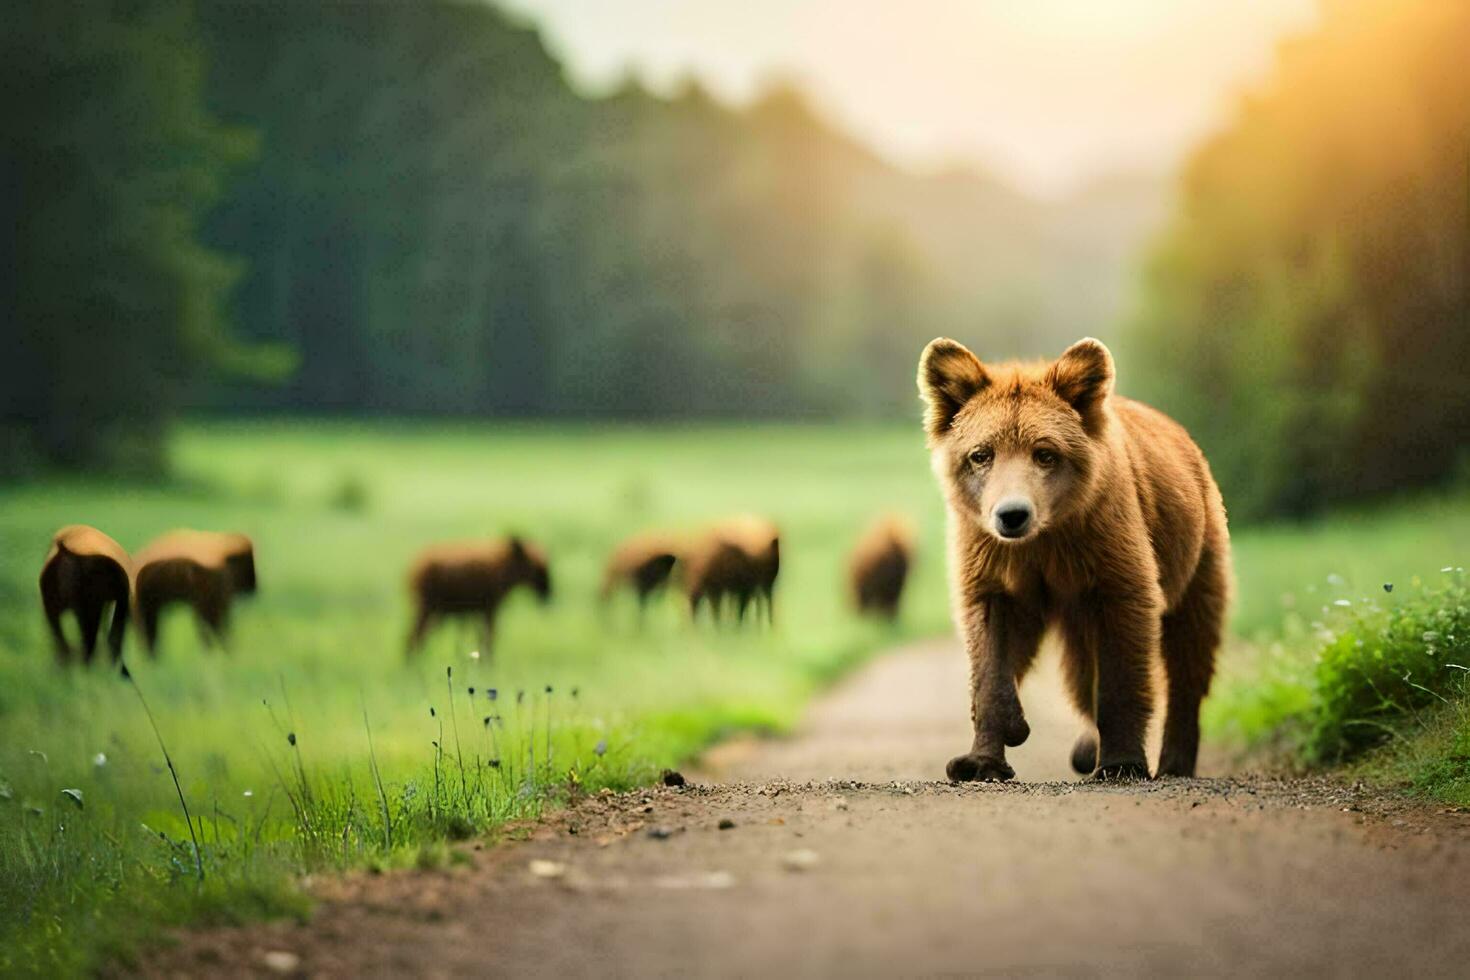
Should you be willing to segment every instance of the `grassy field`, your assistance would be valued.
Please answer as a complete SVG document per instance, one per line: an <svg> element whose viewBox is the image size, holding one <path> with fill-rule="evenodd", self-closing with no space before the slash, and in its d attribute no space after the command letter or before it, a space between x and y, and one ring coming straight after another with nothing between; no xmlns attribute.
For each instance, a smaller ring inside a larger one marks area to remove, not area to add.
<svg viewBox="0 0 1470 980"><path fill-rule="evenodd" d="M816 687L873 650L904 637L946 628L941 512L917 429L727 428L649 431L334 425L206 425L185 430L174 447L178 485L154 488L64 482L10 489L0 498L0 969L80 970L99 952L129 945L144 925L192 914L226 918L293 903L284 873L304 868L432 858L433 841L472 833L539 806L544 789L566 784L569 769L587 786L628 784L682 760L728 728L787 726ZM183 612L165 623L161 657L152 663L130 646L131 672L151 705L201 832L206 898L197 896L192 845L173 784L134 690L105 668L61 673L52 664L34 580L53 528L76 521L96 524L131 549L176 525L244 530L256 538L260 594L237 608L229 654L203 650ZM688 527L747 510L772 516L785 531L774 630L693 628L678 602L662 602L640 631L630 601L603 610L595 602L602 561L619 536L651 526ZM472 659L480 641L474 628L442 628L416 663L405 663L406 566L430 542L513 530L542 543L551 557L554 597L546 608L519 594L504 609L493 654ZM898 628L859 621L848 610L841 580L845 554L865 522L888 508L912 515L922 531L924 559ZM387 830L369 758L365 710L390 814Z"/></svg>
<svg viewBox="0 0 1470 980"><path fill-rule="evenodd" d="M941 506L916 427L572 429L467 425L261 423L191 425L174 444L176 482L161 487L60 481L0 490L0 972L73 973L128 948L164 923L302 910L291 877L309 869L453 859L443 843L529 813L568 787L628 786L684 759L727 729L788 726L814 690L876 649L908 637L947 631ZM1470 504L1450 498L1339 515L1315 524L1237 532L1236 643L1207 714L1215 736L1251 740L1307 701L1316 619L1338 598L1382 594L1381 583L1426 576L1470 550ZM168 620L157 662L128 649L137 690L103 667L62 673L52 665L34 581L52 529L76 521L97 524L132 549L172 526L239 529L255 537L261 594L237 608L229 653L202 650L186 614ZM603 556L622 535L651 526L689 527L739 511L771 515L785 532L774 630L693 628L677 602L663 602L640 630L629 602L601 611L594 600ZM408 618L403 572L416 550L433 541L514 531L540 541L551 555L554 601L546 608L518 595L503 612L495 651L475 660L475 630L443 628L415 663L402 656ZM860 621L849 612L841 581L845 554L865 522L886 509L908 513L920 529L922 557L897 628ZM191 831L138 694L147 697L195 820Z"/></svg>

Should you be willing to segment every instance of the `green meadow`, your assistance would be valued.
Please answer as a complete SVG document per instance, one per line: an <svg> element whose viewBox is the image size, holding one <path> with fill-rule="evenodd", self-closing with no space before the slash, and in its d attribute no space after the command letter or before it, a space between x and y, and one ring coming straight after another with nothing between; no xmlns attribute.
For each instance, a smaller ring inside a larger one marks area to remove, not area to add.
<svg viewBox="0 0 1470 980"><path fill-rule="evenodd" d="M574 793L647 782L728 731L785 729L820 687L884 646L948 630L942 508L916 426L557 427L475 424L240 422L187 425L171 443L174 481L158 485L49 480L0 490L0 972L79 973L180 921L222 921L306 910L294 882L305 872L456 860L453 845ZM1238 530L1234 539L1239 588L1233 641L1207 719L1216 738L1255 741L1289 714L1311 707L1310 673L1323 613L1339 598L1396 601L1470 548L1470 506L1452 496L1345 513L1310 524ZM243 530L256 540L260 594L237 604L228 650L205 649L185 611L168 618L156 661L129 638L130 684L99 659L90 670L57 670L40 612L35 579L53 529L68 522L94 523L132 550L173 526ZM623 535L652 527L688 528L743 511L771 516L784 531L774 628L693 625L676 596L662 598L640 625L629 596L603 607L595 600L604 557ZM516 594L503 611L493 648L470 625L441 627L416 661L403 656L409 616L404 574L417 549L437 541L516 532L543 544L551 559L553 602ZM908 514L919 530L921 555L897 626L861 621L850 612L843 579L846 553L866 522L888 510ZM161 736L178 777L177 789L158 742Z"/></svg>

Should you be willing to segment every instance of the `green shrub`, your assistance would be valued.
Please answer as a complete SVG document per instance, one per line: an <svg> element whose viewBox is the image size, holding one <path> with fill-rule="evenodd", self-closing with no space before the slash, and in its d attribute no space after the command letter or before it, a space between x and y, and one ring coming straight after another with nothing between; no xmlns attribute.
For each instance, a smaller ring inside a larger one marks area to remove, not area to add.
<svg viewBox="0 0 1470 980"><path fill-rule="evenodd" d="M1418 721L1422 712L1465 697L1470 690L1470 594L1461 569L1447 569L1447 583L1418 593L1388 609L1366 602L1352 609L1320 651L1316 668L1310 732L1305 748L1308 761L1320 764L1341 762L1389 738L1407 721Z"/></svg>

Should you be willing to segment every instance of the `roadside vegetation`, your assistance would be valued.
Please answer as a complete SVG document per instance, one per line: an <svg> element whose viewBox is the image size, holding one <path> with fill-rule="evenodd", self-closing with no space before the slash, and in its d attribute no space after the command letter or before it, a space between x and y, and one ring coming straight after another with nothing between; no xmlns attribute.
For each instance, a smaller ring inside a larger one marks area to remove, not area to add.
<svg viewBox="0 0 1470 980"><path fill-rule="evenodd" d="M1297 527L1247 530L1237 536L1237 571L1242 587L1236 615L1237 646L1228 654L1216 694L1207 702L1205 725L1215 738L1269 762L1303 768L1339 766L1429 797L1454 803L1470 803L1470 591L1461 562L1470 549L1470 501L1461 493L1386 502L1377 509L1361 508Z"/></svg>

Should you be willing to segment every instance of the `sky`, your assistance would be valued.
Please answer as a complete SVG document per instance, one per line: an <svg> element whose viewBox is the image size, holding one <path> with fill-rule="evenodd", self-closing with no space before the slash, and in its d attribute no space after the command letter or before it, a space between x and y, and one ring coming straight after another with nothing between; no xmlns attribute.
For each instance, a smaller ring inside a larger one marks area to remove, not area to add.
<svg viewBox="0 0 1470 980"><path fill-rule="evenodd" d="M500 0L501 5L534 22L578 89L604 93L633 75L658 92L673 93L691 76L726 101L746 104L774 81L797 81L824 113L892 161L921 171L967 165L994 173L1032 194L1056 197L1092 179L1124 173L1164 174L1172 170L1195 144L1227 119L1241 90L1265 77L1279 40L1309 29L1318 19L1317 0Z"/></svg>

